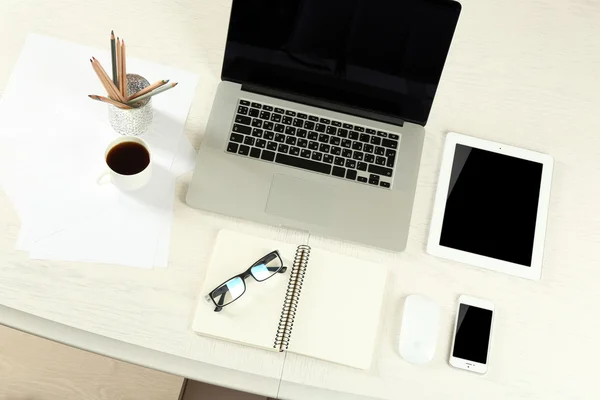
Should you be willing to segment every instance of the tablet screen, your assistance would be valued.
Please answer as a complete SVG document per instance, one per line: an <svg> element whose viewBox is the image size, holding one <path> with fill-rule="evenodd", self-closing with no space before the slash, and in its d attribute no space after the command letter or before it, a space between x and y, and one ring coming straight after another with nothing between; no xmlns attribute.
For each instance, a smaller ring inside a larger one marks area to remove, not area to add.
<svg viewBox="0 0 600 400"><path fill-rule="evenodd" d="M537 214L543 165L540 163L457 144L455 151L439 245L530 267L531 266Z"/></svg>

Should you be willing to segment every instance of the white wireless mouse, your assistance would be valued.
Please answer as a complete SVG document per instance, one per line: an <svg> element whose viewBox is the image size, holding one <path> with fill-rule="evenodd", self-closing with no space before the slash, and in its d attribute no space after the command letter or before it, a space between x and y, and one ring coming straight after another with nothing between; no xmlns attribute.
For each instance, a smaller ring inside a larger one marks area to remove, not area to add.
<svg viewBox="0 0 600 400"><path fill-rule="evenodd" d="M411 363L422 365L431 361L435 353L439 328L440 313L440 309L437 303L426 296L414 294L407 297L405 301L402 320L401 330L399 338L399 352L402 358Z"/></svg>

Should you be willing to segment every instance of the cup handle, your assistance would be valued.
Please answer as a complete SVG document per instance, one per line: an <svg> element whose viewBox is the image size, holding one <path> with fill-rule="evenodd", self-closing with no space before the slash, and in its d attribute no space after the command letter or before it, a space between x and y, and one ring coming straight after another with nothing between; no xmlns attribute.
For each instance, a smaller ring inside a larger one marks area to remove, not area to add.
<svg viewBox="0 0 600 400"><path fill-rule="evenodd" d="M111 182L110 170L105 170L99 175L96 181L98 185L103 185Z"/></svg>

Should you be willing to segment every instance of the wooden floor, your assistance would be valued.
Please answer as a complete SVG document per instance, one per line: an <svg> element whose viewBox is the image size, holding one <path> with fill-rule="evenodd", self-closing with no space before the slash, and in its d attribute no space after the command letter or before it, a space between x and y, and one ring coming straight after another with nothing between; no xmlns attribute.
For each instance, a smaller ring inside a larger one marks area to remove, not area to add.
<svg viewBox="0 0 600 400"><path fill-rule="evenodd" d="M0 325L0 400L169 400L179 400L185 379L178 377L122 362L66 346L4 327ZM267 400L262 397L197 382L190 381L186 384L182 400Z"/></svg>

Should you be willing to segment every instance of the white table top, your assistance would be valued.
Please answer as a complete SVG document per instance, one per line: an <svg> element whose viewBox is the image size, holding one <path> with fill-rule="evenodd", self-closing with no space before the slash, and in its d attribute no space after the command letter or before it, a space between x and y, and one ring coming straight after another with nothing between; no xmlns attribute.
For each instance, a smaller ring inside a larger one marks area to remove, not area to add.
<svg viewBox="0 0 600 400"><path fill-rule="evenodd" d="M82 348L203 381L282 398L348 398L350 394L377 398L538 399L594 398L600 394L594 363L600 356L598 344L600 300L596 287L600 277L596 253L600 245L599 179L600 173L600 40L600 5L587 0L462 0L463 11L428 125L408 245L405 253L395 254L318 238L325 248L385 263L392 271L380 341L371 371L360 371L296 355L267 352L194 335L190 327L210 250L218 229L228 228L279 239L302 238L297 233L203 213L185 206L184 198L191 173L178 180L169 268L150 270L114 266L28 260L27 254L14 250L20 222L6 196L0 190L0 322ZM424 253L444 136L450 130L551 154L556 159L541 282L534 282L433 258ZM87 45L105 47L110 28L127 38L128 54L192 71L210 70L210 86L199 87L185 131L195 147L199 144L219 78L230 4L229 0L154 0L28 1L6 0L0 2L0 36L4 38L0 74L0 94L5 86L25 38L32 31ZM490 369L485 377L456 370L447 365L455 307L460 293L493 300L497 310ZM442 304L443 314L438 350L431 365L417 368L403 361L395 351L402 298L411 293L424 293Z"/></svg>

